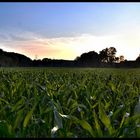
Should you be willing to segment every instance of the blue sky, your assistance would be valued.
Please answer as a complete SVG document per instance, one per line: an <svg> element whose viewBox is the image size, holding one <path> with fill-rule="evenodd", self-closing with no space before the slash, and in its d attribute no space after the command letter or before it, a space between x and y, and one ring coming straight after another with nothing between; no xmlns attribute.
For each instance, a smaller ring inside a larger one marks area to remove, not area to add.
<svg viewBox="0 0 140 140"><path fill-rule="evenodd" d="M140 34L140 3L112 3L76 2L68 2L64 3L60 2L56 3L45 2L41 3L37 2L29 3L24 2L16 3L15 2L9 3L0 3L0 48L1 48L7 51L13 51L17 52L22 53L33 59L34 59L36 54L40 59L47 57L48 58L64 59L68 59L73 60L82 53L93 50L99 53L103 49L107 47L113 46L118 50L117 55L124 55L125 58L129 60L135 60L138 56L140 52L140 40L139 42Z"/></svg>

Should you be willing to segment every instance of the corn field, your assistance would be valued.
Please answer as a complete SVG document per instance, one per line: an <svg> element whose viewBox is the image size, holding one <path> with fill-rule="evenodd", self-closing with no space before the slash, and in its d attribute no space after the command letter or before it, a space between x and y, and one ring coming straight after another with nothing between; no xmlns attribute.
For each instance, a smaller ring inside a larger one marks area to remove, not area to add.
<svg viewBox="0 0 140 140"><path fill-rule="evenodd" d="M94 68L22 68L1 68L0 71L0 137L7 138L57 138L96 138L100 137L104 138L108 137L115 138L127 138L140 137L140 69L128 69Z"/></svg>

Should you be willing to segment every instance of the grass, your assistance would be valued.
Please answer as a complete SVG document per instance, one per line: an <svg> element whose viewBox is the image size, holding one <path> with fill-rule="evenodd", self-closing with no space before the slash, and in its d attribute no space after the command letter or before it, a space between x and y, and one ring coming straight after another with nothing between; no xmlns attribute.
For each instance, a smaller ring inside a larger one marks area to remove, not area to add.
<svg viewBox="0 0 140 140"><path fill-rule="evenodd" d="M140 108L135 108L139 105L140 85L140 69L110 69L76 68L72 69L68 68L1 68L0 71L0 137L36 138L42 138L40 137L53 138L57 137L60 138L64 137L67 138L77 138L100 137L115 137L119 138L140 137L140 113L139 115Z"/></svg>

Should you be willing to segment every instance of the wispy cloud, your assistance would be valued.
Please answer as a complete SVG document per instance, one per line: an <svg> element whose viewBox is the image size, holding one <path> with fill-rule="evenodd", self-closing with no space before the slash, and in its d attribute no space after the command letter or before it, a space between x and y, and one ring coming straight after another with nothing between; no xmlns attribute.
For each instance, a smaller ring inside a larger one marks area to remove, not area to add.
<svg viewBox="0 0 140 140"><path fill-rule="evenodd" d="M91 34L83 34L75 36L69 37L61 37L51 38L43 37L40 35L33 32L24 32L21 34L14 34L10 33L6 36L2 35L0 35L0 47L4 49L4 50L13 51L20 53L22 53L33 59L35 58L35 55L37 55L39 59L46 58L65 59L72 60L81 55L82 53L95 50L94 51L98 52L107 47L109 47L114 46L117 50L118 51L117 55L124 55L128 60L131 59L136 59L140 52L140 46L139 48L140 43L139 39L140 35L140 33L138 33L132 32L132 34L122 33L117 35L95 36Z"/></svg>
<svg viewBox="0 0 140 140"><path fill-rule="evenodd" d="M0 40L7 40L8 39L6 35L2 34L0 34Z"/></svg>
<svg viewBox="0 0 140 140"><path fill-rule="evenodd" d="M10 40L15 41L27 41L31 40L31 38L24 36L24 37L20 35L9 34L11 35L9 35L10 39Z"/></svg>

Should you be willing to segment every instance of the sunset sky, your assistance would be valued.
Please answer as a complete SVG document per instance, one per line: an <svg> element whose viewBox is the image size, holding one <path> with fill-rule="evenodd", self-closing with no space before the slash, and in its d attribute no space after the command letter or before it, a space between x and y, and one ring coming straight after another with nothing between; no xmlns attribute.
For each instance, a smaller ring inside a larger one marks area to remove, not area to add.
<svg viewBox="0 0 140 140"><path fill-rule="evenodd" d="M81 55L82 53L90 51L94 51L98 52L107 47L115 47L117 50L117 56L124 55L125 59L130 60L135 60L139 56L140 52L140 3L123 3L115 2L111 3L107 2L106 3L90 2L89 3L83 2L68 2L64 3L60 2L43 2L31 3L23 2L18 3L13 2L11 3L5 2L7 3L0 3L0 48L6 51L12 51L23 54L34 60L36 55L38 59L46 58L59 59L63 59L72 60Z"/></svg>

